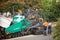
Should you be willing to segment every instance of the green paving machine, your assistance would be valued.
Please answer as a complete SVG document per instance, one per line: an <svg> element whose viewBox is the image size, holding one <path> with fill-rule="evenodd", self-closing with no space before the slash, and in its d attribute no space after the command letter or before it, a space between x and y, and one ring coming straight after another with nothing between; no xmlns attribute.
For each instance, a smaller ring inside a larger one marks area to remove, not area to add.
<svg viewBox="0 0 60 40"><path fill-rule="evenodd" d="M25 17L21 15L17 15L13 17L12 16L13 20L12 22L10 18L2 17L0 17L0 38L12 38L26 35L33 34L39 34L43 32L43 29L40 25L37 15L36 14L32 14L35 15L37 16L32 16L34 18L32 19L31 20L29 14L30 15L29 13L28 17L29 16L28 18L25 18ZM28 19L30 20L27 20Z"/></svg>
<svg viewBox="0 0 60 40"><path fill-rule="evenodd" d="M1 37L4 38L9 38L18 36L25 35L23 34L27 31L26 30L29 26L30 24L31 26L32 22L28 22L24 16L14 16L13 19L13 21L11 25L8 26L10 27L4 28L0 28L0 31L3 31L1 32L0 33Z"/></svg>

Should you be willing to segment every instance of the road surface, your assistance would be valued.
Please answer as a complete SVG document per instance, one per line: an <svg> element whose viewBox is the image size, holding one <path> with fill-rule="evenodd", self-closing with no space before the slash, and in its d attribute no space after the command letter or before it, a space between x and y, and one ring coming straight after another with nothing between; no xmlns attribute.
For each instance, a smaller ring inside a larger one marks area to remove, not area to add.
<svg viewBox="0 0 60 40"><path fill-rule="evenodd" d="M46 36L42 35L27 35L29 36L24 36L15 38L9 39L4 39L7 40L53 40L53 37L52 39L51 35Z"/></svg>

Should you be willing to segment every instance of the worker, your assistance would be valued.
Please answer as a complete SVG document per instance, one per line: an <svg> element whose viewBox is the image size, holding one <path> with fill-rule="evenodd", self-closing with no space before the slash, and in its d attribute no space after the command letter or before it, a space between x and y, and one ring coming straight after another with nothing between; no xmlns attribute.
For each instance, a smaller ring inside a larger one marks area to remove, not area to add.
<svg viewBox="0 0 60 40"><path fill-rule="evenodd" d="M44 34L47 35L48 33L48 22L44 22L43 24L44 30Z"/></svg>
<svg viewBox="0 0 60 40"><path fill-rule="evenodd" d="M30 19L34 19L36 17L33 15L31 15Z"/></svg>
<svg viewBox="0 0 60 40"><path fill-rule="evenodd" d="M48 25L48 34L51 34L51 28L52 24L51 21Z"/></svg>
<svg viewBox="0 0 60 40"><path fill-rule="evenodd" d="M22 10L18 9L18 13L17 16L22 16L24 18L26 17L22 14Z"/></svg>
<svg viewBox="0 0 60 40"><path fill-rule="evenodd" d="M39 21L40 27L43 27L43 18L39 18Z"/></svg>
<svg viewBox="0 0 60 40"><path fill-rule="evenodd" d="M22 10L18 9L18 15L22 15Z"/></svg>

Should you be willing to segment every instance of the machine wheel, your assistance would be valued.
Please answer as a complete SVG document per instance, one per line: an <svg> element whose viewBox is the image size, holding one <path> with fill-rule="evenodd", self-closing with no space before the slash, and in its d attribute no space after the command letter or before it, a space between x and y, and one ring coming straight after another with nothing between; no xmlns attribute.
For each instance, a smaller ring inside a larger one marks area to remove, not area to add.
<svg viewBox="0 0 60 40"><path fill-rule="evenodd" d="M38 35L39 33L38 29L37 31L36 29L34 32L34 35Z"/></svg>
<svg viewBox="0 0 60 40"><path fill-rule="evenodd" d="M26 35L24 33L24 32L21 32L22 36Z"/></svg>
<svg viewBox="0 0 60 40"><path fill-rule="evenodd" d="M31 33L31 31L29 31L28 30L27 35L30 35Z"/></svg>
<svg viewBox="0 0 60 40"><path fill-rule="evenodd" d="M0 31L0 33L0 40L2 35Z"/></svg>
<svg viewBox="0 0 60 40"><path fill-rule="evenodd" d="M37 29L35 28L31 28L31 34L37 34Z"/></svg>
<svg viewBox="0 0 60 40"><path fill-rule="evenodd" d="M0 26L0 39L4 37L4 31L6 29Z"/></svg>
<svg viewBox="0 0 60 40"><path fill-rule="evenodd" d="M15 37L20 37L21 35L20 31L19 33L17 33L16 32Z"/></svg>
<svg viewBox="0 0 60 40"><path fill-rule="evenodd" d="M19 33L14 33L12 36L12 38L18 37L22 36L21 35L20 31Z"/></svg>
<svg viewBox="0 0 60 40"><path fill-rule="evenodd" d="M18 37L22 36L20 32L16 33L14 33L12 34L6 35L6 39L8 39Z"/></svg>
<svg viewBox="0 0 60 40"><path fill-rule="evenodd" d="M13 35L6 35L6 39L10 39L12 36Z"/></svg>
<svg viewBox="0 0 60 40"><path fill-rule="evenodd" d="M27 35L28 35L32 34L32 30L29 28L28 27L26 33L27 31Z"/></svg>
<svg viewBox="0 0 60 40"><path fill-rule="evenodd" d="M39 30L38 28L33 28L32 33L32 34L36 35L40 35L43 34L43 30Z"/></svg>

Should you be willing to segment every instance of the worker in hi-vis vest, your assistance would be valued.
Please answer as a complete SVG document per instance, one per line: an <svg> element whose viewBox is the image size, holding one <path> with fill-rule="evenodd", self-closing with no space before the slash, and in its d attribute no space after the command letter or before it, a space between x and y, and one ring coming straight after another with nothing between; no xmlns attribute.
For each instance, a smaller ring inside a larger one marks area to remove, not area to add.
<svg viewBox="0 0 60 40"><path fill-rule="evenodd" d="M45 30L44 34L47 35L48 33L48 22L44 22L43 25L44 30Z"/></svg>

